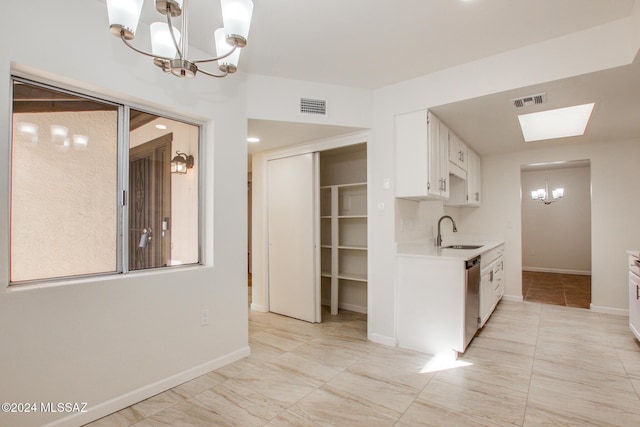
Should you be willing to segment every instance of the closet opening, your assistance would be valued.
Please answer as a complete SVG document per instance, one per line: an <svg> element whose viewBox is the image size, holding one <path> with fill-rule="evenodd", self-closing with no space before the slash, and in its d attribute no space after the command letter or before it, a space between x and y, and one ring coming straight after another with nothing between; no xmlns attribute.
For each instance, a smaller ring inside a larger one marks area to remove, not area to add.
<svg viewBox="0 0 640 427"><path fill-rule="evenodd" d="M320 152L320 224L321 246L321 287L322 321L343 311L363 314L367 314L367 271L368 267L367 220L367 158L366 143L354 145Z"/></svg>

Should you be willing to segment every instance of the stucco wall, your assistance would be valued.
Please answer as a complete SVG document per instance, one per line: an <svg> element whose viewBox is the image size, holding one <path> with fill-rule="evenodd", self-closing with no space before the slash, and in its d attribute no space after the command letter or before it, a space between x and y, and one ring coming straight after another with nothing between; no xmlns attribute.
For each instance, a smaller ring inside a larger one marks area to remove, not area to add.
<svg viewBox="0 0 640 427"><path fill-rule="evenodd" d="M14 115L12 178L11 279L17 281L116 271L117 208L116 185L117 111L92 111L88 112L21 113ZM50 125L61 125L68 128L70 140L73 133L89 137L87 148L75 147L72 140L67 147L51 138ZM20 125L25 122L38 126L37 138L19 131Z"/></svg>

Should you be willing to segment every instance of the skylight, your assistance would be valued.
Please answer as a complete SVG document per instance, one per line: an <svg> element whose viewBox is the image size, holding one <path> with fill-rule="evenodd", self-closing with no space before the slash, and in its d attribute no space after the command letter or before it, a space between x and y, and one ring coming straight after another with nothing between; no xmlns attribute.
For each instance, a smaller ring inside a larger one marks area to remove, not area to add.
<svg viewBox="0 0 640 427"><path fill-rule="evenodd" d="M583 135L587 125L594 106L594 103L580 105L520 115L518 117L525 141L528 142Z"/></svg>

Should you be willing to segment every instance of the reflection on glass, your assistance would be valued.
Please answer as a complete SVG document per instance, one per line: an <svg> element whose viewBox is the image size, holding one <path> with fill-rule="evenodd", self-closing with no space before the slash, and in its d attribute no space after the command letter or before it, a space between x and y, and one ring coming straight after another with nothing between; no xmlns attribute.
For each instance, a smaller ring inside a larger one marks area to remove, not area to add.
<svg viewBox="0 0 640 427"><path fill-rule="evenodd" d="M138 111L132 110L130 125L129 178L129 235L128 266L130 270L135 270L199 263L198 200L198 166L199 127L193 125ZM186 169L186 174L171 174L172 156L177 151L193 157L193 167Z"/></svg>

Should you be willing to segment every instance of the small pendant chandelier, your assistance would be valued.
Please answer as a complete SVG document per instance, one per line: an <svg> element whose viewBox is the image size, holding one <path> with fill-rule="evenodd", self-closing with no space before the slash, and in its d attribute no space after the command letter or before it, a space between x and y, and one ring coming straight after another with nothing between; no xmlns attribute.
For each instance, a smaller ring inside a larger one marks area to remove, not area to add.
<svg viewBox="0 0 640 427"><path fill-rule="evenodd" d="M150 25L152 52L146 52L133 46L129 41L134 39L144 0L107 0L108 13L111 32L122 40L125 45L137 52L153 59L154 64L166 72L178 77L194 77L198 71L212 77L223 77L236 72L241 48L246 46L253 8L253 0L220 0L224 27L215 31L214 35L217 57L193 60L188 59L188 0L155 0L156 10L166 17L166 22L155 22ZM218 61L218 69L224 74L216 74L199 68L197 64ZM182 35L173 25L172 18L181 17Z"/></svg>
<svg viewBox="0 0 640 427"><path fill-rule="evenodd" d="M551 191L550 194L549 189L548 180L545 174L545 188L531 191L531 196L534 201L539 201L547 205L557 201L564 197L564 188L557 188Z"/></svg>

